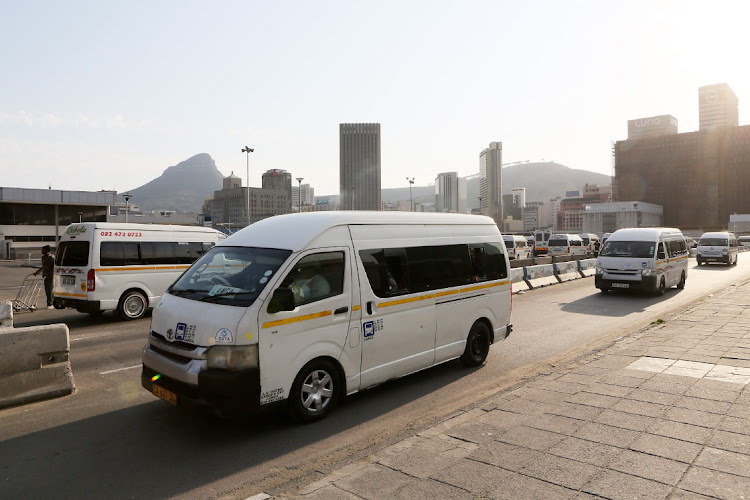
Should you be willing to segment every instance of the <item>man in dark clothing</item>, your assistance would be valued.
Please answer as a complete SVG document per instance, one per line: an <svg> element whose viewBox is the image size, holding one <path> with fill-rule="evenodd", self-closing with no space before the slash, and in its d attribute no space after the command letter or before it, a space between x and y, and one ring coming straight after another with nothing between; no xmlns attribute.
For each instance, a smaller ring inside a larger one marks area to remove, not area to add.
<svg viewBox="0 0 750 500"><path fill-rule="evenodd" d="M42 267L33 274L38 275L41 273L44 280L44 286L46 295L47 309L53 309L53 296L52 291L53 287L54 265L54 258L50 253L51 248L49 245L45 245L42 249Z"/></svg>

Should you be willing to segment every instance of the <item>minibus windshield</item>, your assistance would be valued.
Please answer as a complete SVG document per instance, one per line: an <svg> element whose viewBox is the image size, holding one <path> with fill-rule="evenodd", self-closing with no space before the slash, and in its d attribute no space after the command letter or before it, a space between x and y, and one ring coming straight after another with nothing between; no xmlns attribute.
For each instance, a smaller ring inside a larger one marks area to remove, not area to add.
<svg viewBox="0 0 750 500"><path fill-rule="evenodd" d="M728 238L701 238L698 244L700 246L728 246Z"/></svg>
<svg viewBox="0 0 750 500"><path fill-rule="evenodd" d="M655 242L641 241L615 241L607 240L602 247L599 256L619 257L650 258L654 257L655 248L656 246Z"/></svg>
<svg viewBox="0 0 750 500"><path fill-rule="evenodd" d="M292 252L288 250L271 249L248 247L238 247L218 246L211 250L194 264L166 291L170 294L192 300L244 307L250 306Z"/></svg>

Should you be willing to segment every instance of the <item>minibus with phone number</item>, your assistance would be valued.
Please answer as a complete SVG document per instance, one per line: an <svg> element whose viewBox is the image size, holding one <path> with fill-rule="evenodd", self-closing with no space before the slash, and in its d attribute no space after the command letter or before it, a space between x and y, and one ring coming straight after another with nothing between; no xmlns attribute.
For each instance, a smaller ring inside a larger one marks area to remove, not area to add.
<svg viewBox="0 0 750 500"><path fill-rule="evenodd" d="M233 413L283 405L298 422L324 418L343 397L385 382L457 358L466 366L479 366L486 360L491 346L511 333L511 287L508 256L496 223L490 218L476 215L384 212L315 212L275 216L256 223L227 238L200 259L166 291L153 313L150 334L143 351L142 385L156 396L172 404L202 405Z"/></svg>

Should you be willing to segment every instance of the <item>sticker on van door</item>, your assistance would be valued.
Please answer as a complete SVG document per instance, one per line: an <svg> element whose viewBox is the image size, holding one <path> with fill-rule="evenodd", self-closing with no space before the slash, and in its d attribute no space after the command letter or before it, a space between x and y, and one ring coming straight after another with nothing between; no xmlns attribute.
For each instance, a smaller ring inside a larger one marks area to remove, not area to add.
<svg viewBox="0 0 750 500"><path fill-rule="evenodd" d="M363 323L363 334L364 340L369 340L373 338L376 332L383 329L383 319L377 319L379 320L370 321Z"/></svg>

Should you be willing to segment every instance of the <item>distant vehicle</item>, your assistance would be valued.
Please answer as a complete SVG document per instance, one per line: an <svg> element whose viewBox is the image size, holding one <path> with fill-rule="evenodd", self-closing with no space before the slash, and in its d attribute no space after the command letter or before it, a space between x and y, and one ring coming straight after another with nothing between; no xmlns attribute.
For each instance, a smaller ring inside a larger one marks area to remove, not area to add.
<svg viewBox="0 0 750 500"><path fill-rule="evenodd" d="M701 237L696 248L696 258L698 265L713 262L720 262L729 265L736 265L738 257L738 241L735 235L729 232L706 232Z"/></svg>
<svg viewBox="0 0 750 500"><path fill-rule="evenodd" d="M167 288L195 261L206 253L216 244L226 238L224 234L210 228L193 226L86 222L68 225L61 239L56 255L53 290L54 299L53 304L58 309L73 308L80 312L96 314L111 310L116 310L122 319L130 320L142 317L149 307L153 307Z"/></svg>
<svg viewBox="0 0 750 500"><path fill-rule="evenodd" d="M578 235L582 238L582 239L586 248L586 253L589 255L596 255L600 248L601 243L598 235L591 233L582 233Z"/></svg>
<svg viewBox="0 0 750 500"><path fill-rule="evenodd" d="M503 235L503 240L508 253L509 259L526 259L531 258L532 250L528 243L527 239L523 236L515 235Z"/></svg>
<svg viewBox="0 0 750 500"><path fill-rule="evenodd" d="M548 243L548 255L562 256L577 255L585 255L587 251L582 239L579 235L571 234L554 234L550 236Z"/></svg>
<svg viewBox="0 0 750 500"><path fill-rule="evenodd" d="M550 230L539 230L534 232L534 247L533 251L535 256L546 255L548 251L548 241L551 235L552 234Z"/></svg>
<svg viewBox="0 0 750 500"><path fill-rule="evenodd" d="M641 229L621 229L612 234L603 245L596 263L595 286L603 292L607 292L612 289L641 290L663 295L667 288L674 286L681 289L685 287L688 270L688 250L685 238L679 229L669 228L645 228Z"/></svg>
<svg viewBox="0 0 750 500"><path fill-rule="evenodd" d="M740 246L746 247L750 246L750 236L741 236L738 238L738 242Z"/></svg>

